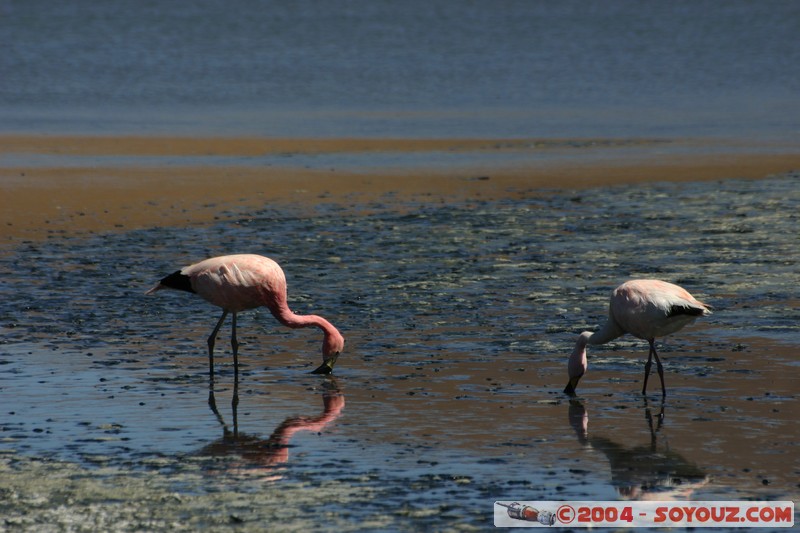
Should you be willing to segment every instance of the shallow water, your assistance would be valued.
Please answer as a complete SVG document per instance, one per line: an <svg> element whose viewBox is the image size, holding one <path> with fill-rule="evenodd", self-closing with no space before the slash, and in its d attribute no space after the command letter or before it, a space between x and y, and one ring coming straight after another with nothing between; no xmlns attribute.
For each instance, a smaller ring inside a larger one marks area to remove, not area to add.
<svg viewBox="0 0 800 533"><path fill-rule="evenodd" d="M276 523L288 529L481 529L491 526L495 499L795 499L800 495L797 428L798 372L795 344L800 326L798 227L800 176L793 174L763 180L629 186L566 192L530 192L525 199L443 204L387 196L383 202L357 206L321 205L310 210L271 205L228 221L185 227L71 236L60 234L5 250L1 257L0 440L0 512L7 524L33 528L186 529L234 524L257 530ZM330 378L307 374L319 363L320 336L316 330L284 331L266 311L251 312L240 317L240 402L234 414L231 404L233 376L225 332L217 345L216 414L210 409L205 340L218 315L215 309L188 295L169 292L146 298L142 293L164 274L202 257L233 252L257 252L277 259L286 270L292 309L325 315L347 336L347 347ZM629 336L590 351L590 367L573 402L563 395L567 359L577 332L597 327L604 319L609 291L627 277L657 277L677 282L715 307L715 314L660 343L669 395L663 405L656 385L647 399L639 395L645 344Z"/></svg>

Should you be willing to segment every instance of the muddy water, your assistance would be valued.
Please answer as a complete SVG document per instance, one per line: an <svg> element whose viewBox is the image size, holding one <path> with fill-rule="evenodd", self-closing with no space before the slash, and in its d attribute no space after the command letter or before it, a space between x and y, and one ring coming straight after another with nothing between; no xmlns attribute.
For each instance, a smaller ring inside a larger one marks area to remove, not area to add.
<svg viewBox="0 0 800 533"><path fill-rule="evenodd" d="M0 525L25 529L183 530L234 525L244 530L285 529L469 530L490 527L495 499L796 499L800 493L800 430L797 425L800 252L798 247L799 175L760 180L616 187L570 192L533 192L523 200L439 204L387 196L383 202L356 206L323 205L313 210L276 206L241 214L234 222L77 236L59 235L6 250L0 259L2 277L0 371ZM265 311L240 317L241 365L238 407L231 406L234 380L225 333L218 344L218 376L212 390L218 410L210 409L204 340L217 317L216 310L186 294L168 293L146 298L142 294L157 278L197 258L237 251L267 254L283 264L289 280L290 304L296 311L324 314L344 332L348 345L331 378L307 374L319 363L319 332L281 330ZM574 401L562 395L574 334L603 322L608 291L625 278L642 276L674 280L716 308L715 314L660 343L669 395L663 404L655 386L647 399L639 395L645 344L629 336L590 351L590 366Z"/></svg>

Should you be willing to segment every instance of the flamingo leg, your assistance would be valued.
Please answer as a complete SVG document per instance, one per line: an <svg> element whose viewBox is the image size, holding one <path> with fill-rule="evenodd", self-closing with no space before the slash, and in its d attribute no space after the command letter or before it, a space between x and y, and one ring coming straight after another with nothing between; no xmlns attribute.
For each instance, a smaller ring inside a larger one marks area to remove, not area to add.
<svg viewBox="0 0 800 533"><path fill-rule="evenodd" d="M213 353L216 337L228 313L228 310L223 310L222 316L221 316L209 337L207 341L209 353L209 373L211 382L213 383L214 369L214 362Z"/></svg>
<svg viewBox="0 0 800 533"><path fill-rule="evenodd" d="M644 367L644 376L642 394L646 394L646 389L649 376L652 364L652 360L654 352L653 340L650 340L650 349L647 362Z"/></svg>
<svg viewBox="0 0 800 533"><path fill-rule="evenodd" d="M238 408L239 400L238 389L239 385L238 378L238 372L235 376L234 384L232 401L231 405L232 407L233 425L234 428L233 433L234 437L238 437Z"/></svg>
<svg viewBox="0 0 800 533"><path fill-rule="evenodd" d="M231 345L233 353L233 357L235 369L235 374L238 375L238 350L239 344L237 338L236 332L237 324L237 313L232 313L232 328Z"/></svg>
<svg viewBox="0 0 800 533"><path fill-rule="evenodd" d="M239 371L238 360L238 351L239 343L236 336L237 320L237 313L232 313L232 330L231 345L233 354L234 368L234 391L232 399L232 405L235 418L236 415L236 409L239 403L238 390ZM236 420L234 417L234 425L236 429Z"/></svg>
<svg viewBox="0 0 800 533"><path fill-rule="evenodd" d="M662 364L655 348L654 339L651 343L651 347L652 353L655 357L657 365L657 371L660 379L662 390L662 398L666 398L666 391L664 379L664 373Z"/></svg>

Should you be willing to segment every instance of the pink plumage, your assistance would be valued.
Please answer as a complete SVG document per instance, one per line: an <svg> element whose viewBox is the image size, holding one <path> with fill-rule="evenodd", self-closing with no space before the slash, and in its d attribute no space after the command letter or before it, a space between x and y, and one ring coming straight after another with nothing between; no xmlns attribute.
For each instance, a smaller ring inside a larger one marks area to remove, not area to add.
<svg viewBox="0 0 800 533"><path fill-rule="evenodd" d="M622 284L613 291L609 306L609 315L606 323L597 333L584 332L579 335L574 349L568 361L569 381L564 392L573 396L578 382L588 368L586 353L587 344L597 345L606 343L627 333L649 342L650 350L646 364L642 394L645 394L653 357L655 358L662 389L662 396L666 396L662 365L655 348L655 339L678 331L699 317L712 314L709 306L697 300L687 291L679 286L659 280L632 280Z"/></svg>
<svg viewBox="0 0 800 533"><path fill-rule="evenodd" d="M320 315L297 315L290 310L287 301L287 286L284 272L276 262L266 257L249 254L239 254L210 258L186 267L165 277L145 294L150 294L166 288L196 293L207 301L221 308L223 313L208 339L210 373L213 379L213 352L216 336L227 315L232 313L232 345L235 370L238 376L238 342L236 338L236 319L239 312L265 306L281 324L291 328L299 328L313 326L320 328L324 334L322 350L323 364L313 372L318 373L330 373L344 346L345 339L334 326Z"/></svg>

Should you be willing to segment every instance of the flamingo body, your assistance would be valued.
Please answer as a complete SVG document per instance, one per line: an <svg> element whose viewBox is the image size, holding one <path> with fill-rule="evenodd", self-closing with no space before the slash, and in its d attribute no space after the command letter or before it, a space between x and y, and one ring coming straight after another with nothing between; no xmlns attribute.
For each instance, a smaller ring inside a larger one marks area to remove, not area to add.
<svg viewBox="0 0 800 533"><path fill-rule="evenodd" d="M232 314L232 343L235 365L238 369L238 343L236 339L236 319L239 312L264 306L268 308L276 319L287 327L296 328L316 326L324 332L322 352L324 363L314 372L321 373L330 373L337 358L344 346L344 338L334 326L324 318L314 315L297 315L289 309L287 301L287 286L284 273L278 263L266 257L250 254L237 254L210 258L188 266L165 277L146 294L151 294L162 289L172 289L195 293L224 311L208 340L209 349L210 371L213 377L213 349L216 336L226 316Z"/></svg>
<svg viewBox="0 0 800 533"><path fill-rule="evenodd" d="M608 320L601 330L594 333L584 332L579 335L573 352L568 362L569 381L564 392L573 395L578 382L588 368L586 353L587 344L597 345L606 343L627 333L650 343L650 352L645 368L645 373L642 393L646 394L646 388L653 357L655 357L662 388L662 395L666 396L663 374L663 368L655 348L655 339L676 332L695 321L698 317L711 315L710 307L694 298L690 293L681 287L661 280L629 280L614 290L610 299Z"/></svg>
<svg viewBox="0 0 800 533"><path fill-rule="evenodd" d="M284 272L274 260L256 255L241 254L210 258L184 268L179 271L179 275L188 279L192 290L208 302L230 312L239 312L263 306L277 308L286 304L287 286Z"/></svg>

